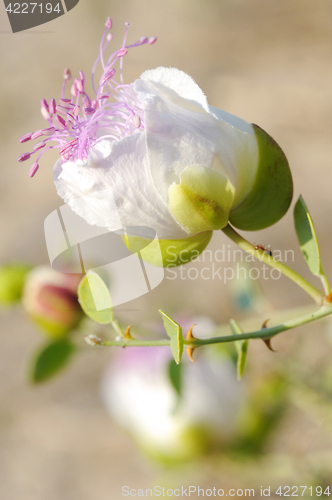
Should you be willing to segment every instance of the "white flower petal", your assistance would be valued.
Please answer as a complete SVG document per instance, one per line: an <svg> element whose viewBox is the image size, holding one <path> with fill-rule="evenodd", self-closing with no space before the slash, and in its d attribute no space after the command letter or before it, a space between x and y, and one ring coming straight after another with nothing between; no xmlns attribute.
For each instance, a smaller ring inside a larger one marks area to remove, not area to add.
<svg viewBox="0 0 332 500"><path fill-rule="evenodd" d="M169 68L159 67L153 70L147 70L141 75L140 79L136 80L134 86L136 91L140 93L143 100L155 94L162 96L187 109L199 112L209 112L209 108L206 97L200 88L189 75L182 71L175 68Z"/></svg>
<svg viewBox="0 0 332 500"><path fill-rule="evenodd" d="M88 162L84 164L82 161L68 162L62 165L59 161L55 167L54 180L58 193L76 214L82 217L90 224L108 228L112 231L119 230L119 216L123 226L148 226L156 230L159 238L172 239L184 238L189 236L175 220L169 210L160 197L152 179L149 167L144 134L135 134L118 142L102 141L90 150ZM117 207L115 211L114 200Z"/></svg>
<svg viewBox="0 0 332 500"><path fill-rule="evenodd" d="M212 168L229 179L235 188L235 195L234 206L238 205L247 195L254 181L258 160L258 147L254 132L250 125L246 126L240 119L238 123L242 128L235 128L236 118L232 119L232 124L216 118L215 113L199 113L181 107L161 94L156 94L147 100L145 110L145 124L147 135L147 144L152 175L158 190L166 203L168 202L168 187L175 182L178 183L180 175L186 167L199 166L207 168ZM223 118L228 117L223 113Z"/></svg>

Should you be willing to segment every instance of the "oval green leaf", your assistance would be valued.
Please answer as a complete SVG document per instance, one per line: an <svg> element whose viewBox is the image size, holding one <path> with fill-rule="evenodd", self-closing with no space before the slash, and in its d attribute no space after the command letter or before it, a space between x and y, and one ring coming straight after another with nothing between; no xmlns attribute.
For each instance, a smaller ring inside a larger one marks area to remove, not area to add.
<svg viewBox="0 0 332 500"><path fill-rule="evenodd" d="M78 289L78 299L81 306L86 315L99 324L108 324L114 321L111 296L107 286L97 273L89 270L80 283Z"/></svg>
<svg viewBox="0 0 332 500"><path fill-rule="evenodd" d="M183 339L182 330L181 326L163 312L163 311L159 310L162 317L167 334L171 340L170 345L173 356L176 363L179 364L181 360L183 352Z"/></svg>
<svg viewBox="0 0 332 500"><path fill-rule="evenodd" d="M33 383L40 383L49 379L55 375L68 364L69 360L75 351L75 347L67 338L49 343L40 350L37 353L32 363L30 377Z"/></svg>
<svg viewBox="0 0 332 500"><path fill-rule="evenodd" d="M329 282L322 268L321 261L320 251L318 242L312 218L302 197L300 196L294 208L294 219L295 227L301 250L305 260L312 274L319 277L321 280L326 294L328 294L330 290Z"/></svg>

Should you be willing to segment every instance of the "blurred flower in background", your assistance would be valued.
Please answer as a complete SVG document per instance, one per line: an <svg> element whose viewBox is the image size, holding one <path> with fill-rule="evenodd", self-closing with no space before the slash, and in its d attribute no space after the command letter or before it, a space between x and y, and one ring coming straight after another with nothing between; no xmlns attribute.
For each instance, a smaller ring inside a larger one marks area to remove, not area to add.
<svg viewBox="0 0 332 500"><path fill-rule="evenodd" d="M197 353L197 363L182 360L181 365L176 365L168 348L160 347L150 348L130 347L115 351L103 378L101 388L102 398L110 415L121 428L130 434L142 451L152 458L164 463L176 463L180 461L193 461L207 452L233 450L242 453L254 453L261 450L270 432L278 421L284 402L285 393L278 377L270 377L251 387L244 381L238 383L235 363L236 357L233 348L206 349ZM202 338L210 335L215 326L209 318L196 318L195 335Z"/></svg>

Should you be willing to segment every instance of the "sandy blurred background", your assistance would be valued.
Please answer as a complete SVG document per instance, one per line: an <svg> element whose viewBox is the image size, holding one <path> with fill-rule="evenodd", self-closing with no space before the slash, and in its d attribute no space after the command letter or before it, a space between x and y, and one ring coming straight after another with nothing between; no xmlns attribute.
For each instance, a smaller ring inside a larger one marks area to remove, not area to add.
<svg viewBox="0 0 332 500"><path fill-rule="evenodd" d="M52 181L52 166L55 156L45 155L39 172L32 181L28 176L30 162L18 164L15 159L27 149L17 141L24 133L39 129L43 124L39 111L41 97L48 98L60 96L63 69L68 66L75 77L80 69L89 74L96 56L105 20L109 14L113 19L115 40L121 44L125 20L132 22L128 40L134 42L142 35L159 37L157 44L132 51L125 59L125 81L131 82L145 70L159 66L172 66L182 69L193 77L206 94L210 103L259 125L270 133L284 149L293 171L296 197L302 193L311 211L321 243L325 269L332 276L332 263L329 259L331 242L332 32L332 0L127 0L122 2L81 0L69 14L47 24L13 36L3 6L0 21L1 80L0 85L2 167L0 173L0 224L1 230L0 263L16 260L23 260L35 265L48 262L42 224L48 214L62 204L55 191ZM248 467L222 464L210 466L208 462L166 472L141 457L129 438L113 427L99 399L99 379L109 359L108 349L94 351L82 344L83 353L61 377L41 387L33 388L26 381L24 367L30 352L40 341L40 336L20 311L0 311L1 333L0 367L0 498L4 500L104 500L121 498L120 488L124 484L145 488L161 482L174 485L196 481L200 486L222 484L231 487L239 481L243 485L253 477L267 485L281 474L268 453L274 452L305 472L304 461L310 454L332 450L330 434L318 423L296 409L290 412L289 419L268 444L266 455ZM177 280L166 281L147 296L119 308L119 314L127 324L157 319L160 306L169 311L185 310L209 315L217 322L227 321L231 314L227 288L220 282ZM283 357L297 341L307 355L308 364L318 362L323 351L332 352L332 345L320 343L322 329L318 324L275 340L279 352L276 356L259 343L252 348L250 363L264 366L273 362L275 356ZM296 249L294 268L309 277L297 246L291 211L276 226L248 236L256 243L270 244L272 249ZM309 304L310 300L285 278L262 285L273 305L282 308ZM212 249L228 243L221 234L213 236ZM295 481L291 466L284 478Z"/></svg>

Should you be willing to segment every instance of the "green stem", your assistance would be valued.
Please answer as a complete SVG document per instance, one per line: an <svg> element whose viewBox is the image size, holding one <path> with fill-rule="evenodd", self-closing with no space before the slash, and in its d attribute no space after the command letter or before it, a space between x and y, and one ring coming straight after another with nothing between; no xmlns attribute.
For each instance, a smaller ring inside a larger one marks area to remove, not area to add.
<svg viewBox="0 0 332 500"><path fill-rule="evenodd" d="M231 342L233 341L255 339L259 338L262 339L268 339L284 331L292 329L296 327L316 320L326 316L332 313L332 305L324 305L314 312L285 322L273 327L263 329L247 333L242 333L220 337L216 337L207 339L197 339L189 341L184 340L184 344L188 345L191 347L196 347L209 344Z"/></svg>
<svg viewBox="0 0 332 500"><path fill-rule="evenodd" d="M268 265L279 270L283 274L293 281L306 292L320 305L323 303L325 295L296 272L281 262L276 260L262 249L255 249L254 245L253 245L240 235L228 224L222 231L235 243L243 250Z"/></svg>
<svg viewBox="0 0 332 500"><path fill-rule="evenodd" d="M114 329L118 334L120 337L124 337L124 332L123 332L121 327L118 321L114 318L111 322L112 325Z"/></svg>
<svg viewBox="0 0 332 500"><path fill-rule="evenodd" d="M321 273L319 275L320 278L326 295L328 295L330 291L330 286L329 281L327 277L323 271L321 271Z"/></svg>
<svg viewBox="0 0 332 500"><path fill-rule="evenodd" d="M116 341L104 341L103 340L102 345L107 346L117 346L121 347L132 346L143 346L147 347L166 346L170 346L170 339L154 340L129 339L127 339L123 338L123 339Z"/></svg>
<svg viewBox="0 0 332 500"><path fill-rule="evenodd" d="M242 333L231 335L201 339L193 338L188 340L184 339L184 345L187 347L198 347L211 344L231 342L242 340L257 339L268 339L284 331L292 329L296 327L316 320L324 317L332 313L332 304L326 304L314 312L285 322L276 326L247 333ZM101 345L108 346L117 346L121 347L130 346L144 346L148 347L163 346L170 346L170 339L153 340L127 339L124 338L116 341L103 341Z"/></svg>

